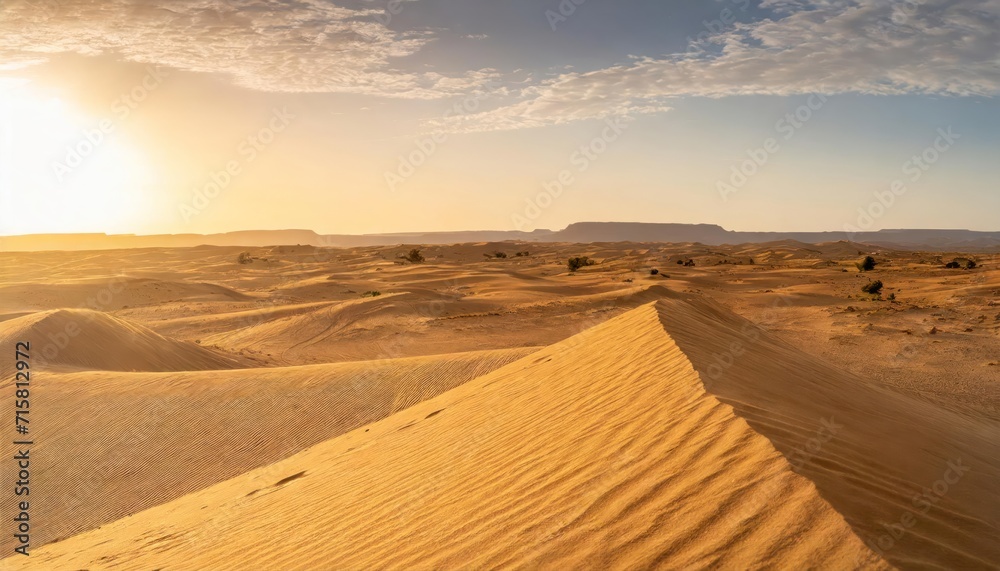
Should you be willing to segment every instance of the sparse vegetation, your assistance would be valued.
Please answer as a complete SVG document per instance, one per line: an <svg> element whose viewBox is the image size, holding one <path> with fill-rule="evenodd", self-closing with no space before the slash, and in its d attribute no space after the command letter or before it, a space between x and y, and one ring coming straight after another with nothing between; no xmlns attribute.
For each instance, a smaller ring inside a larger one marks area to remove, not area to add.
<svg viewBox="0 0 1000 571"><path fill-rule="evenodd" d="M597 262L585 256L580 257L575 257L569 258L567 264L570 272L574 272L578 270L583 267L595 265Z"/></svg>
<svg viewBox="0 0 1000 571"><path fill-rule="evenodd" d="M977 268L978 264L974 260L967 258L957 258L952 261L946 264L945 267L949 269L969 269L969 270Z"/></svg>
<svg viewBox="0 0 1000 571"><path fill-rule="evenodd" d="M861 271L873 271L877 264L875 260L872 256L867 256L861 261L856 264L857 268Z"/></svg>
<svg viewBox="0 0 1000 571"><path fill-rule="evenodd" d="M862 287L862 291L874 295L880 295L881 291L884 286L883 282L880 280L876 280L870 282Z"/></svg>
<svg viewBox="0 0 1000 571"><path fill-rule="evenodd" d="M248 264L253 263L253 258L249 252L242 252L238 255L237 262L240 264Z"/></svg>
<svg viewBox="0 0 1000 571"><path fill-rule="evenodd" d="M421 253L420 249L413 248L405 255L400 257L412 263L421 263L425 261L424 257Z"/></svg>
<svg viewBox="0 0 1000 571"><path fill-rule="evenodd" d="M374 290L370 290L372 291L367 291L361 294L362 299L363 298L372 297L377 297L381 295L382 295L380 291Z"/></svg>

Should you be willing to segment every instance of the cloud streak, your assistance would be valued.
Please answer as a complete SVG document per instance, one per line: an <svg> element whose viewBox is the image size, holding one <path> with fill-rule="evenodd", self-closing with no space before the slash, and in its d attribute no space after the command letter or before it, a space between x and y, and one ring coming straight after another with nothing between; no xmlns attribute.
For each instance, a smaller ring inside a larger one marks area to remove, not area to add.
<svg viewBox="0 0 1000 571"><path fill-rule="evenodd" d="M717 33L685 53L657 58L639 58L632 62L585 73L568 73L522 91L519 102L479 114L454 119L445 127L455 131L485 131L556 125L583 119L667 111L670 99L687 96L710 97L854 93L888 95L916 94L958 96L994 96L1000 91L1000 0L765 0L760 7L772 10L772 17L751 23L736 23L731 29Z"/></svg>
<svg viewBox="0 0 1000 571"><path fill-rule="evenodd" d="M394 32L381 22L382 11L336 4L325 0L300 0L293 2L270 0L177 0L154 2L136 0L15 0L0 7L0 70L12 70L42 62L51 55L66 52L85 55L116 54L129 61L158 64L189 71L229 75L236 84L255 90L282 92L333 92L422 99L437 98L460 94L480 86L496 76L492 69L475 70L455 76L399 70L397 60L414 54L436 38L429 32Z"/></svg>

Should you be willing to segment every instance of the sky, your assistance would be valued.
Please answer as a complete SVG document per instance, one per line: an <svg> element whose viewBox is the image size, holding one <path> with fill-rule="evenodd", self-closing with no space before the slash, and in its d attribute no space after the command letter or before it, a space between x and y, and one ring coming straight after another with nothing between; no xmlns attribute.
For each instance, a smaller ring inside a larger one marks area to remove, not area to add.
<svg viewBox="0 0 1000 571"><path fill-rule="evenodd" d="M713 223L731 230L792 231L958 228L1000 231L1000 0L711 0L667 2L648 0L161 0L14 0L0 5L0 234L87 232L154 234L300 228L347 234L417 231L559 229L578 221Z"/></svg>

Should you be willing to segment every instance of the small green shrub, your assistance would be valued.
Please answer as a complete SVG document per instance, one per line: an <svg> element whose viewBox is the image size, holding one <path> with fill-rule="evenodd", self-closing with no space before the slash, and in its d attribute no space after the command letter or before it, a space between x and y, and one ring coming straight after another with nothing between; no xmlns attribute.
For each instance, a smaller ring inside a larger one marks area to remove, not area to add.
<svg viewBox="0 0 1000 571"><path fill-rule="evenodd" d="M421 263L425 261L424 257L421 253L420 249L415 248L410 250L404 257L402 258L412 263Z"/></svg>
<svg viewBox="0 0 1000 571"><path fill-rule="evenodd" d="M570 272L574 272L583 267L595 265L597 263L588 257L585 256L581 257L575 257L569 258L567 264Z"/></svg>
<svg viewBox="0 0 1000 571"><path fill-rule="evenodd" d="M862 287L862 291L874 295L879 295L884 286L883 282L880 280L876 280L871 282L870 282Z"/></svg>
<svg viewBox="0 0 1000 571"><path fill-rule="evenodd" d="M856 264L857 268L861 271L869 271L874 270L877 264L875 260L872 256L867 256L861 261Z"/></svg>

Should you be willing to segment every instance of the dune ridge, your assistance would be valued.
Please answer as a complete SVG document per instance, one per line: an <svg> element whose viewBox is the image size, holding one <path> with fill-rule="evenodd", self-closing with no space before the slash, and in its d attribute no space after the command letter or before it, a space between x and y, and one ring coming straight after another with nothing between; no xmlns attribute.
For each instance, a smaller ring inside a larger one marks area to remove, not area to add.
<svg viewBox="0 0 1000 571"><path fill-rule="evenodd" d="M286 459L39 550L31 559L49 569L271 569L374 568L401 569L518 567L522 568L889 568L888 563L864 545L844 519L772 444L724 403L705 390L698 371L663 326L661 308L654 301L380 421L319 444ZM25 561L8 558L9 569L25 569Z"/></svg>
<svg viewBox="0 0 1000 571"><path fill-rule="evenodd" d="M243 363L237 358L212 351L189 342L179 341L159 334L144 326L97 311L86 309L55 309L30 314L0 322L0 342L11 346L20 341L32 341L36 365L41 365L48 369L81 369L115 371L170 371L228 369L240 367Z"/></svg>
<svg viewBox="0 0 1000 571"><path fill-rule="evenodd" d="M970 416L878 385L794 348L708 299L665 294L657 309L664 327L699 372L709 392L730 406L793 463L797 471L816 483L821 495L842 513L865 541L901 568L995 568L1000 558L1000 456L1000 427L981 416Z"/></svg>

